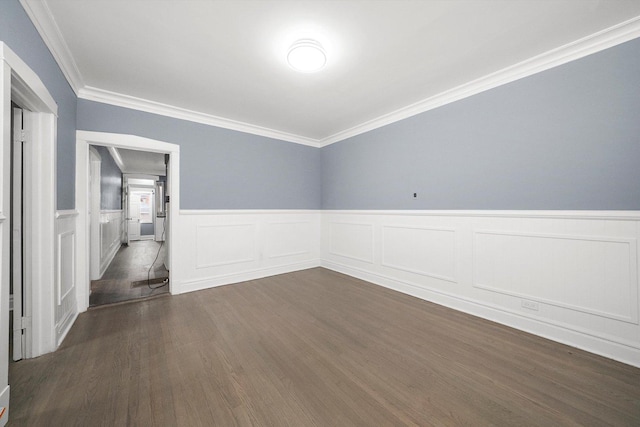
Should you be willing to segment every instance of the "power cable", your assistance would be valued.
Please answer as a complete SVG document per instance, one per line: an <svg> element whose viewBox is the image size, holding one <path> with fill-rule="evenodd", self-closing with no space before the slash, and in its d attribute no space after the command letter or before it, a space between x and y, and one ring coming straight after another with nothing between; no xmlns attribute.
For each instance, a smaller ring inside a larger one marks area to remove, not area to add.
<svg viewBox="0 0 640 427"><path fill-rule="evenodd" d="M165 286L170 282L168 277L164 280L162 284L158 286L151 286L150 281L150 272L153 267L158 259L159 255L164 243L166 224L166 216L163 222L163 230L161 236L161 243L155 258L153 262L149 268L147 274L147 285L149 289L153 290L158 289Z"/></svg>

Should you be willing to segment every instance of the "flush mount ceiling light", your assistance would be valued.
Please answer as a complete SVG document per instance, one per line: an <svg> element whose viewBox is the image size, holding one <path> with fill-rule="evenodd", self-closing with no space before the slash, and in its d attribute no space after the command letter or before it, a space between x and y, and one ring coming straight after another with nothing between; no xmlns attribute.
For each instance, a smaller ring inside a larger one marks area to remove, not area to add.
<svg viewBox="0 0 640 427"><path fill-rule="evenodd" d="M326 54L321 44L315 40L309 39L302 39L294 43L290 48L287 55L287 61L293 69L300 72L309 73L318 71L324 67L326 63Z"/></svg>

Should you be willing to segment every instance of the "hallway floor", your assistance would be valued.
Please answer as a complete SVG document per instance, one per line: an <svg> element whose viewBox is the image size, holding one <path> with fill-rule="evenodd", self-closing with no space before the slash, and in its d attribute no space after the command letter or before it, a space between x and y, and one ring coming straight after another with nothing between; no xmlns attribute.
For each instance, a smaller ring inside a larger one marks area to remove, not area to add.
<svg viewBox="0 0 640 427"><path fill-rule="evenodd" d="M166 245L162 245L157 259L149 275L150 281L147 285L147 273L156 256L160 247L160 242L150 240L132 241L129 246L121 246L110 266L100 280L91 281L90 307L109 304L154 296L169 293L169 286L162 286L162 280L158 284L159 279L168 277L168 271L163 264L166 257Z"/></svg>

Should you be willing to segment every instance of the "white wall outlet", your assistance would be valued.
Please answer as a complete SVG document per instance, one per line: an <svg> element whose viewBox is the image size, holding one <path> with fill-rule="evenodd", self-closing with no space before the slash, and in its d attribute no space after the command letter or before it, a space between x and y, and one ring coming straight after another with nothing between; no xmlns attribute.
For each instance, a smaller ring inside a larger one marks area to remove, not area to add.
<svg viewBox="0 0 640 427"><path fill-rule="evenodd" d="M539 309L539 305L537 302L526 300L522 300L521 303L522 307L525 308L536 311L540 310Z"/></svg>

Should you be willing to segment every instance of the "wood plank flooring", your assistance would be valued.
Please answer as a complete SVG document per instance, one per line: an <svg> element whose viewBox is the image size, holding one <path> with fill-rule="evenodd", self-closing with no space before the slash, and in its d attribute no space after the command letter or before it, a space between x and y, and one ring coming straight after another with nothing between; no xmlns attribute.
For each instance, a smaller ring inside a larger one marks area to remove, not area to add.
<svg viewBox="0 0 640 427"><path fill-rule="evenodd" d="M424 301L321 268L317 268L188 294L90 310L80 316L60 349L51 355L10 364L11 426L359 426L443 426L447 425L496 426L636 426L640 425L640 369L617 362Z"/></svg>
<svg viewBox="0 0 640 427"><path fill-rule="evenodd" d="M121 246L113 260L100 280L95 280L91 282L90 306L94 306L115 303L165 294L169 292L169 286L159 287L159 283L152 283L151 288L145 284L141 286L132 286L133 282L147 280L147 273L160 249L159 255L149 274L150 279L168 277L168 272L164 265L166 254L166 246L164 245L160 248L160 243L152 240L131 241L129 246Z"/></svg>

